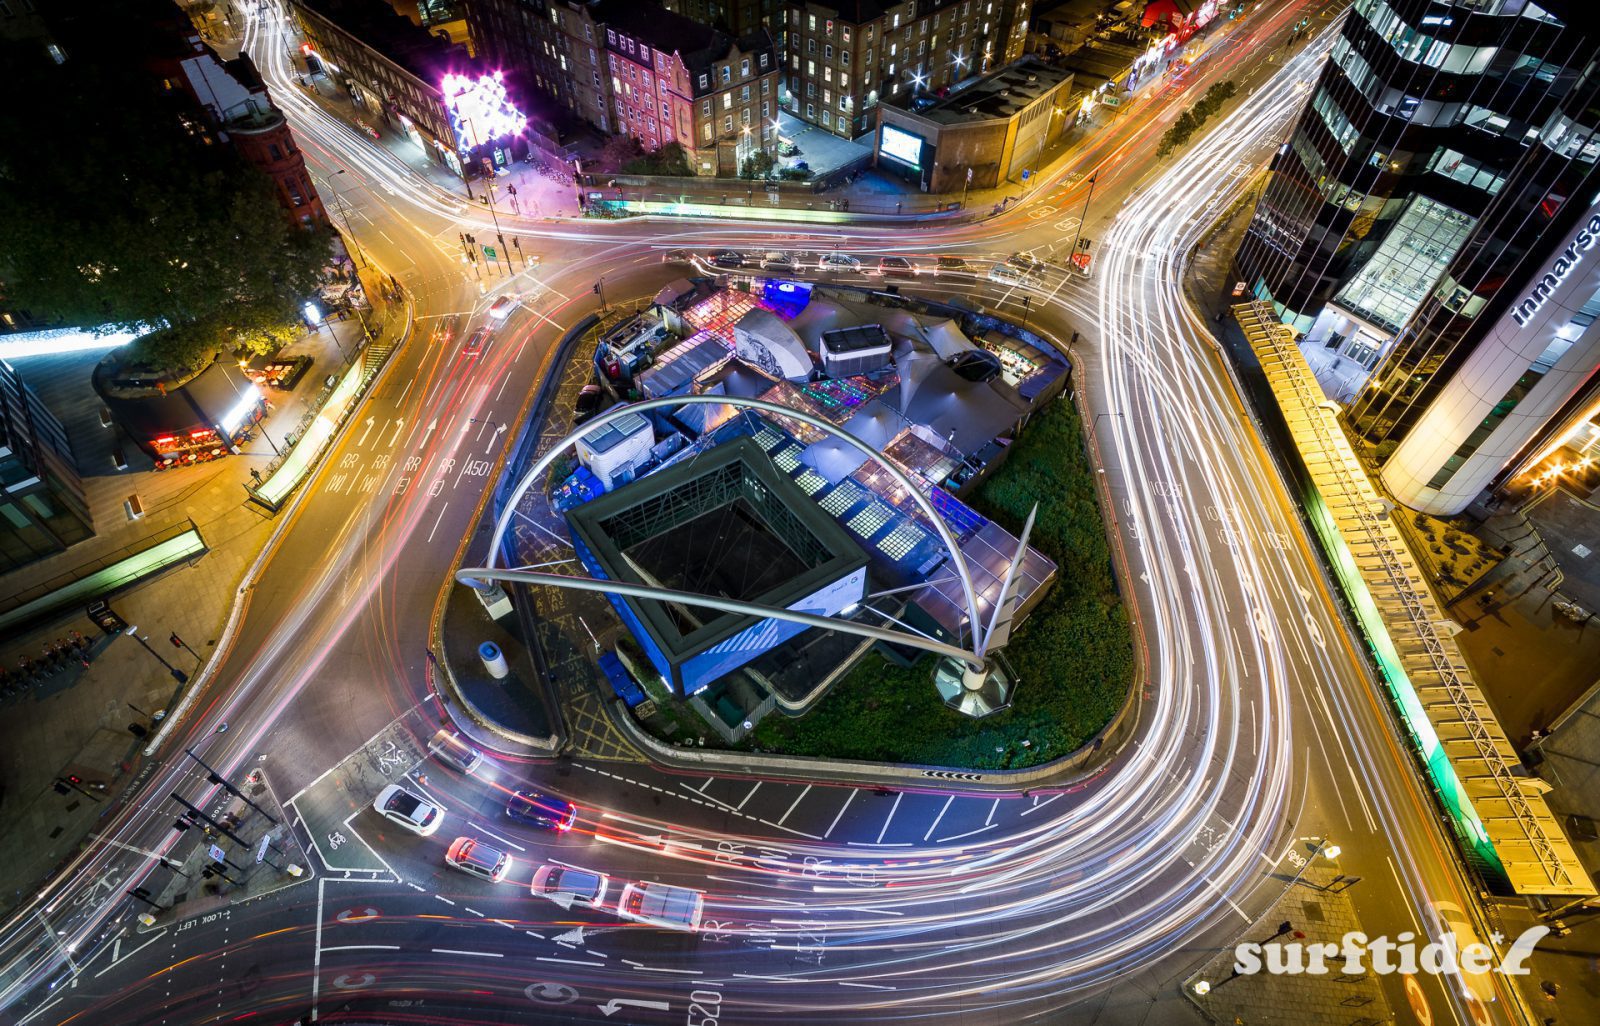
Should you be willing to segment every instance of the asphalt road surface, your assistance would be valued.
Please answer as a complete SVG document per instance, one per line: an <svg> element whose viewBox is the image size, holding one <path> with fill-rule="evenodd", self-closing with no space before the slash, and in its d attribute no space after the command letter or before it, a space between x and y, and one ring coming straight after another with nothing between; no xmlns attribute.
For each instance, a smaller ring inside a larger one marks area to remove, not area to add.
<svg viewBox="0 0 1600 1026"><path fill-rule="evenodd" d="M1251 927L1317 853L1336 843L1367 933L1419 932L1430 901L1472 906L1471 892L1267 452L1208 329L1184 301L1185 253L1280 143L1331 38L1324 29L1303 52L1285 46L1292 24L1318 4L1259 8L1220 32L1187 79L1144 96L1000 216L978 224L844 225L821 231L736 222L502 223L539 262L491 276L462 261L459 232L495 232L484 212L332 118L291 83L281 13L269 6L247 24L244 40L287 110L331 212L349 224L366 258L402 281L414 304L412 333L293 507L252 585L214 679L105 836L0 935L6 1013L23 1023L375 1021L686 1023L1195 1021L1176 993L1196 968ZM903 287L961 294L1076 344L1072 354L1104 480L1145 670L1135 740L1100 774L1069 787L1002 796L681 774L638 762L493 760L471 777L445 767L416 747L440 721L424 675L425 630L507 444L562 332L596 307L590 285L601 276L612 304L647 299L685 268L663 256L721 248L841 250L859 257L964 255L978 274ZM151 856L174 846L172 791L214 803L218 791L172 754L193 743L230 775L262 767L288 802L314 863L309 881L177 926L140 934L126 890L166 879ZM659 880L706 891L705 923L697 936L622 923L613 910L623 884ZM1162 162L1153 141L1211 82L1228 78L1246 99L1197 143ZM608 873L611 911L564 907L528 893L533 869L550 862ZM1092 277L1053 266L1028 285L1006 288L983 277L990 264L1021 248L1059 259L1079 231L1095 239ZM444 829L425 839L394 828L366 806L386 780L402 780L446 809ZM581 808L574 831L552 835L506 819L505 793L525 787L564 797ZM489 885L444 866L442 852L456 835L474 835L514 856L508 880ZM1513 1021L1509 991L1485 1007L1423 976L1423 1011L1434 1022ZM487 350L471 355L460 344L502 294L519 300Z"/></svg>

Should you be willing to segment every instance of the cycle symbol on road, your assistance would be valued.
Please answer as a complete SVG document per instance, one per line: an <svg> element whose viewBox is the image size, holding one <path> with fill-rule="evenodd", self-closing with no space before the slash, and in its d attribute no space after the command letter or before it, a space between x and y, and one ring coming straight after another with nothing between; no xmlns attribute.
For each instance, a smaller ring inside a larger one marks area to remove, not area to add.
<svg viewBox="0 0 1600 1026"><path fill-rule="evenodd" d="M377 756L381 769L388 773L403 763L404 755L398 748L394 741L387 741L387 748Z"/></svg>
<svg viewBox="0 0 1600 1026"><path fill-rule="evenodd" d="M334 831L329 833L328 837L329 845L331 850L336 850L349 840L341 831Z"/></svg>

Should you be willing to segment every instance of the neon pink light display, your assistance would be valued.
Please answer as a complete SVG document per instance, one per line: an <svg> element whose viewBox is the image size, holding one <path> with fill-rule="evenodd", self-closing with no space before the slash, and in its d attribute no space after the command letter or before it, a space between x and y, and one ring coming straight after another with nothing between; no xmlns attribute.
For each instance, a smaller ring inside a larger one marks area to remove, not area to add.
<svg viewBox="0 0 1600 1026"><path fill-rule="evenodd" d="M527 125L527 118L509 101L502 71L472 79L465 75L449 74L444 77L440 86L460 147L465 150L506 137L520 134Z"/></svg>

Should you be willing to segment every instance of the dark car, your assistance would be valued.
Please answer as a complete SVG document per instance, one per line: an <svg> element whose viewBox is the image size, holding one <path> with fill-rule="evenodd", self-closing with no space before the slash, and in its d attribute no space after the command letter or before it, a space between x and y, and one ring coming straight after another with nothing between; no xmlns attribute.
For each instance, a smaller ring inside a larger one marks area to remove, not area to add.
<svg viewBox="0 0 1600 1026"><path fill-rule="evenodd" d="M961 275L972 276L974 272L972 267L964 258L951 256L942 256L937 258L935 270L936 275L942 277Z"/></svg>
<svg viewBox="0 0 1600 1026"><path fill-rule="evenodd" d="M600 385L591 383L583 386L575 401L574 408L574 424L581 424L591 418L600 410L604 397L604 392Z"/></svg>
<svg viewBox="0 0 1600 1026"><path fill-rule="evenodd" d="M739 268L743 266L745 261L744 255L738 251L725 250L715 252L711 255L710 262L715 266L725 268Z"/></svg>
<svg viewBox="0 0 1600 1026"><path fill-rule="evenodd" d="M545 829L560 832L571 830L576 818L576 807L566 801L529 791L518 791L513 794L506 807L507 816L517 821Z"/></svg>

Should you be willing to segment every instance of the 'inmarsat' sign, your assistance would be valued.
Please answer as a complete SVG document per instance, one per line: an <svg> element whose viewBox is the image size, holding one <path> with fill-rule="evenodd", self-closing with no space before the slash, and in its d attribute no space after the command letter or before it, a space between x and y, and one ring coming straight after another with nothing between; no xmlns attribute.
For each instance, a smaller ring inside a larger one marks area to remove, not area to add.
<svg viewBox="0 0 1600 1026"><path fill-rule="evenodd" d="M1584 256L1600 238L1600 213L1591 215L1558 257L1551 269L1541 276L1527 296L1512 309L1512 317L1519 326L1526 326L1529 322L1581 262Z"/></svg>

